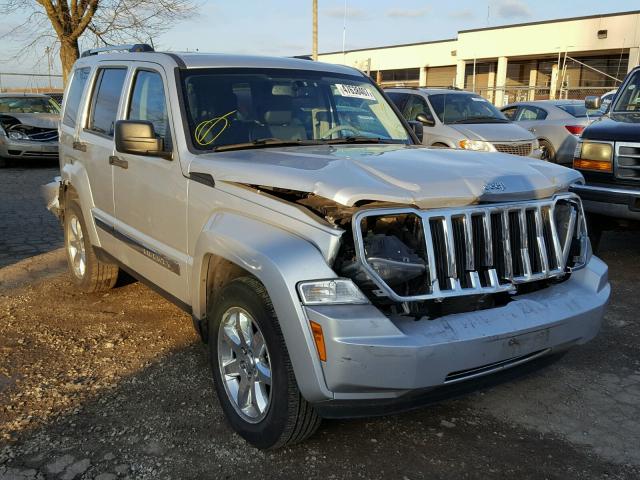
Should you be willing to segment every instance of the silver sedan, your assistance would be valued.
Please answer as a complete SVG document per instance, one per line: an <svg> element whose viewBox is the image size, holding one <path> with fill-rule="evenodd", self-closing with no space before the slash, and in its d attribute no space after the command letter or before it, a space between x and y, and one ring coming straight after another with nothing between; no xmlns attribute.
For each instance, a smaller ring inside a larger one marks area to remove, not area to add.
<svg viewBox="0 0 640 480"><path fill-rule="evenodd" d="M506 117L532 132L539 140L543 159L556 163L570 166L577 141L585 127L589 125L594 119L602 115L600 111L586 109L583 101L575 100L546 100L544 101L518 102L508 105L500 110Z"/></svg>

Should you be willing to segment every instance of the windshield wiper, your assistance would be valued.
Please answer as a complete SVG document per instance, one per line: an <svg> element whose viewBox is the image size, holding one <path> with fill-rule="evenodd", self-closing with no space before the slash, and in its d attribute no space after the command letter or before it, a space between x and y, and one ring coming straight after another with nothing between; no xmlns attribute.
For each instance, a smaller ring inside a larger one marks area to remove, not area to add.
<svg viewBox="0 0 640 480"><path fill-rule="evenodd" d="M259 148L261 148L295 146L316 145L322 144L322 142L311 140L282 140L274 138L263 138L248 142L216 146L213 149L215 152L237 150Z"/></svg>
<svg viewBox="0 0 640 480"><path fill-rule="evenodd" d="M383 139L379 137L357 136L348 136L334 139L327 139L322 141L323 143L330 144L344 144L365 143L386 144L390 144L405 143L397 140Z"/></svg>

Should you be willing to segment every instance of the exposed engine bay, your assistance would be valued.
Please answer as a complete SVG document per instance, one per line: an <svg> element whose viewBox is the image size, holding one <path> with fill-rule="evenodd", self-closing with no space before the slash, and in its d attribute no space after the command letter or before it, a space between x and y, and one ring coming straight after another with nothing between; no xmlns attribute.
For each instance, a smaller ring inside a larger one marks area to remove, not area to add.
<svg viewBox="0 0 640 480"><path fill-rule="evenodd" d="M333 264L334 271L339 275L353 280L372 303L389 315L405 315L420 319L433 319L449 314L486 309L507 304L511 299L511 294L504 292L487 295L474 295L423 301L397 302L387 296L364 270L356 255L356 248L353 236L352 220L354 213L363 208L397 208L401 206L382 202L363 202L352 207L348 207L310 193L260 186L250 187L304 207L327 222L344 230L341 246ZM367 260L388 285L401 294L414 295L424 293L428 287L427 254L425 250L424 228L414 215L395 215L368 219L361 225L365 252ZM518 292L534 291L548 285L548 280L518 286Z"/></svg>
<svg viewBox="0 0 640 480"><path fill-rule="evenodd" d="M41 142L58 142L58 132L57 128L49 128L41 126L32 125L24 122L14 116L4 114L0 114L0 126L5 131L8 138L12 140L27 140Z"/></svg>

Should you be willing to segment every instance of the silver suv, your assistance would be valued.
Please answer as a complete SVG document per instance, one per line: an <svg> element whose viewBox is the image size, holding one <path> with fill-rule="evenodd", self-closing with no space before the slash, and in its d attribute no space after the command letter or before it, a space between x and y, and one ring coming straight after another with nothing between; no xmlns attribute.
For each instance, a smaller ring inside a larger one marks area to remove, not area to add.
<svg viewBox="0 0 640 480"><path fill-rule="evenodd" d="M66 92L61 137L61 179L51 203L63 220L66 250L72 278L78 288L91 293L114 287L120 268L135 275L192 315L196 329L209 348L212 377L223 409L232 427L257 448L273 448L304 440L316 430L322 417L361 416L409 408L427 401L433 389L496 372L586 342L598 333L610 290L605 263L591 255L580 199L567 189L583 178L573 170L534 160L513 161L509 155L422 148L409 125L368 77L355 69L298 59L159 52L137 46L132 53L87 53L77 63Z"/></svg>
<svg viewBox="0 0 640 480"><path fill-rule="evenodd" d="M535 136L523 127L513 123L488 101L475 93L452 89L418 88L389 88L386 92L407 120L420 122L425 126L422 143L427 146L489 152L501 152L526 157L541 158L542 152Z"/></svg>

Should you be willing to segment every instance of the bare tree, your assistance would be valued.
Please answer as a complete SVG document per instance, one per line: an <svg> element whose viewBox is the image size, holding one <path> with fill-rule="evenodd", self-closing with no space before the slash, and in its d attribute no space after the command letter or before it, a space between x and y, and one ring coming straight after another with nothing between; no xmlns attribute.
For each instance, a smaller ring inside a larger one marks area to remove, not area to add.
<svg viewBox="0 0 640 480"><path fill-rule="evenodd" d="M0 15L19 15L25 20L0 37L0 40L11 38L24 39L19 55L30 50L42 43L53 44L59 48L59 54L65 83L73 64L79 56L79 47L81 39L90 45L102 45L106 46L129 42L148 42L178 21L183 19L194 13L197 7L194 1L188 0L0 0Z"/></svg>

